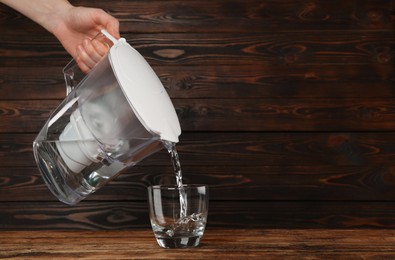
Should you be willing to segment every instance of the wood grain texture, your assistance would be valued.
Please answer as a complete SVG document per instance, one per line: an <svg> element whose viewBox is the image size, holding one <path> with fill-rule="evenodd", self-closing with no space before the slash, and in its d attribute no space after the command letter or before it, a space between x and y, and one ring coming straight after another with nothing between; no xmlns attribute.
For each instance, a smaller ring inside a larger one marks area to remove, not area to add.
<svg viewBox="0 0 395 260"><path fill-rule="evenodd" d="M395 253L393 246L395 242L395 233L392 229L387 231L368 229L360 230L356 229L344 230L326 230L296 229L292 230L270 229L213 229L207 228L201 244L198 248L179 250L165 250L158 247L150 229L143 229L123 231L102 231L98 232L86 231L73 231L63 232L45 231L3 232L4 236L0 237L0 258L59 259L75 258L90 259L105 259L109 258L122 259L209 259L217 258L225 259L278 259L282 258L291 259L390 259L394 257Z"/></svg>
<svg viewBox="0 0 395 260"><path fill-rule="evenodd" d="M395 202L358 202L354 201L334 202L288 201L228 201L210 201L207 226L212 227L257 228L372 228L390 229L395 228ZM0 202L0 228L10 230L98 230L102 229L109 230L130 229L142 227L149 227L148 203L143 201L113 201L109 202L82 202L76 206L71 207L58 202Z"/></svg>
<svg viewBox="0 0 395 260"><path fill-rule="evenodd" d="M70 2L78 5L102 8L120 20L122 32L156 33L161 32L257 32L303 30L389 30L393 29L393 15L394 5L393 1L383 0L366 0L357 2L351 1L342 1L334 4L324 0L307 1L303 0L291 0L283 1L267 0L263 2L259 0L251 0L245 1L233 0L229 1L217 0L204 1L192 0L185 1L175 0L160 1L156 0L147 0L143 2L137 0L110 2L103 0L93 2L88 0ZM37 26L27 22L26 18L6 8L2 8L1 17L4 26L12 26L20 30L37 30Z"/></svg>
<svg viewBox="0 0 395 260"><path fill-rule="evenodd" d="M395 228L394 202L395 198L395 63L394 16L395 2L391 0L338 1L274 0L188 0L104 1L73 0L72 4L102 8L120 20L122 34L151 64L171 97L179 116L183 132L178 146L186 183L205 183L210 185L211 193L209 227L310 228ZM162 151L144 160L76 207L69 207L57 202L47 189L36 167L32 152L32 142L53 109L58 105L65 95L62 68L71 59L56 38L39 26L8 7L0 5L0 159L0 229L36 230L57 229L132 229L138 227L149 227L146 200L146 186L159 183L172 183L174 179L167 152ZM371 258L387 256L390 251L379 251L379 246ZM334 240L327 240L327 250ZM341 251L331 251L333 258Z"/></svg>
<svg viewBox="0 0 395 260"><path fill-rule="evenodd" d="M204 98L233 99L246 98L250 99L271 98L363 98L371 99L376 98L391 99L395 98L395 82L394 67L385 65L322 65L318 64L314 66L296 65L289 67L281 65L241 66L222 65L194 66L155 66L154 69L171 97L175 99L181 98L186 99ZM1 95L0 100L61 99L65 98L65 86L61 67L39 67L26 70L18 67L0 67Z"/></svg>
<svg viewBox="0 0 395 260"><path fill-rule="evenodd" d="M241 131L298 131L391 131L395 129L395 103L392 98L386 99L319 99L308 98L304 99L181 99L172 99L178 115L183 131ZM22 132L39 132L53 110L61 103L56 100L32 100L11 101L0 101L0 114L2 118L0 125L0 133Z"/></svg>
<svg viewBox="0 0 395 260"><path fill-rule="evenodd" d="M182 165L189 166L252 166L256 165L277 166L293 165L298 166L328 165L341 166L356 166L393 165L395 153L395 134L391 132L375 133L352 132L342 133L296 133L187 133L183 134L177 147L179 152ZM0 167L16 167L35 166L32 150L32 143L36 134L0 134ZM147 165L170 166L169 154L163 150L141 161L140 165Z"/></svg>
<svg viewBox="0 0 395 260"><path fill-rule="evenodd" d="M307 64L311 65L318 64L386 64L393 67L394 51L394 40L392 32L352 32L338 31L329 38L321 32L308 31L301 33L290 32L250 34L246 33L224 34L183 33L133 34L124 34L125 39L142 54L151 65L210 65L214 64L221 65L252 65L259 66L263 65L280 64L291 66L295 64ZM43 66L57 66L67 63L70 59L56 39L46 33L37 36L37 42L32 46L30 35L3 34L0 43L5 51L0 62L0 66L29 66L34 63Z"/></svg>
<svg viewBox="0 0 395 260"><path fill-rule="evenodd" d="M341 201L345 200L362 201L393 201L395 197L395 167L382 165L362 166L231 166L215 165L211 166L183 166L183 179L185 184L198 183L210 185L210 201L224 201L228 200L241 201L279 201L283 200L292 201L306 200L315 201ZM90 201L147 201L147 186L161 184L176 185L173 169L169 166L138 166L130 168L98 191L86 199ZM56 198L48 190L41 175L36 167L20 168L0 168L0 201L10 202L27 201L56 201Z"/></svg>
<svg viewBox="0 0 395 260"><path fill-rule="evenodd" d="M381 230L312 230L300 229L288 231L284 230L257 230L207 229L200 247L194 249L176 250L163 250L158 247L149 228L130 231L72 232L4 232L8 239L1 239L2 244L1 248L7 249L0 252L0 257L9 258L49 259L56 257L60 259L69 258L84 258L104 259L110 256L117 259L164 259L185 258L200 259L215 258L238 259L246 257L250 259L276 259L280 258L295 259L318 259L323 257L327 258L348 259L354 258L375 259L389 259L393 257L394 253L392 246L394 239L393 231L389 231L383 240ZM234 232L240 232L239 236L233 237ZM24 242L31 241L28 246Z"/></svg>

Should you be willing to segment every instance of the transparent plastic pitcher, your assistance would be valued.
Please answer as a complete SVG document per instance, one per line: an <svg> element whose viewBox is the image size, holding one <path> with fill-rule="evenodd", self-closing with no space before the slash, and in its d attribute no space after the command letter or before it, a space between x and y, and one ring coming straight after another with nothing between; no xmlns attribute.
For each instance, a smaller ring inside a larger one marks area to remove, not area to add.
<svg viewBox="0 0 395 260"><path fill-rule="evenodd" d="M108 39L109 50L105 57L86 75L80 72L74 60L65 67L64 71L68 95L64 100L53 112L33 143L34 156L40 171L53 194L62 202L72 205L77 203L110 181L126 168L134 165L146 157L177 142L181 131L177 115L169 97L157 76L145 59L122 38L118 40L109 35L106 31L101 31Z"/></svg>

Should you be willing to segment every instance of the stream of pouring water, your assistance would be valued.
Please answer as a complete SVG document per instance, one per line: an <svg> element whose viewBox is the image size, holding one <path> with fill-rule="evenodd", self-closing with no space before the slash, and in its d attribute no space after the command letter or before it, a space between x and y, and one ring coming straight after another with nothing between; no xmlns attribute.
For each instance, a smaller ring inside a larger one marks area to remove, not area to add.
<svg viewBox="0 0 395 260"><path fill-rule="evenodd" d="M177 150L176 151L175 143L167 142L166 141L165 145L169 152L171 156L172 165L175 172L176 178L176 182L179 190L180 208L180 220L185 219L187 216L187 199L182 179L182 173L181 166Z"/></svg>

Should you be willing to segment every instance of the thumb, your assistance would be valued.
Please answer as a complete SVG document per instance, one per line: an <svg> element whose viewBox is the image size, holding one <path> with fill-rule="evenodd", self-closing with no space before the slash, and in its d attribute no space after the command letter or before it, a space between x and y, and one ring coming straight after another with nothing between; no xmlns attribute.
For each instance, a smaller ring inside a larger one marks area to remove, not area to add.
<svg viewBox="0 0 395 260"><path fill-rule="evenodd" d="M114 36L114 37L118 39L120 38L119 27L119 21L117 19L113 18L113 21L112 21L106 25L106 27L109 33Z"/></svg>
<svg viewBox="0 0 395 260"><path fill-rule="evenodd" d="M105 29L113 36L118 39L119 37L120 39L119 26L119 21L114 17L107 13L103 10L100 9L99 13L98 14L95 18L96 18L96 23Z"/></svg>

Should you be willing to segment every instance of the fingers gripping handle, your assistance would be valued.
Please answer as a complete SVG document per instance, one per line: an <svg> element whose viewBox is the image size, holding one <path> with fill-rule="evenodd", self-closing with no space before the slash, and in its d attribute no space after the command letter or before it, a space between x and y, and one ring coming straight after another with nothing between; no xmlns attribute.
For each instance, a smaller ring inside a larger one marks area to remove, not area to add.
<svg viewBox="0 0 395 260"><path fill-rule="evenodd" d="M63 68L63 72L66 86L66 95L68 95L81 80L85 77L85 73L80 69L75 59L73 59ZM100 33L93 38L92 41L94 40L98 40L104 44L109 48L110 48L119 41L107 31L108 30L102 29Z"/></svg>
<svg viewBox="0 0 395 260"><path fill-rule="evenodd" d="M119 41L117 39L110 34L107 30L103 29L101 30L101 34L108 38L114 45Z"/></svg>

